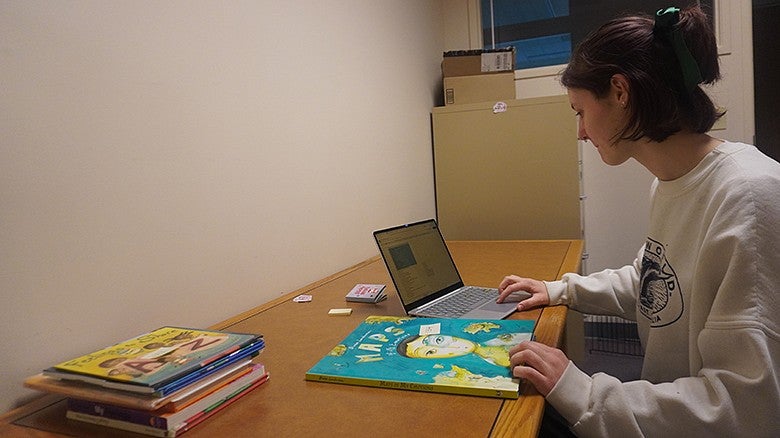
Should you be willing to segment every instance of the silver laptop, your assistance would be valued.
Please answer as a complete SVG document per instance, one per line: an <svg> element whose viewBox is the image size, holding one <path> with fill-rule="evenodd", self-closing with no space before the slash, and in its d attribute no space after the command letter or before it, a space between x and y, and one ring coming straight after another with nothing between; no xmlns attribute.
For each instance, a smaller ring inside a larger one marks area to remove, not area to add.
<svg viewBox="0 0 780 438"><path fill-rule="evenodd" d="M495 303L498 296L498 289L470 286L465 286L458 272L435 220L431 219L376 231L373 234L406 313L413 316L448 318L502 319L516 311L517 302Z"/></svg>

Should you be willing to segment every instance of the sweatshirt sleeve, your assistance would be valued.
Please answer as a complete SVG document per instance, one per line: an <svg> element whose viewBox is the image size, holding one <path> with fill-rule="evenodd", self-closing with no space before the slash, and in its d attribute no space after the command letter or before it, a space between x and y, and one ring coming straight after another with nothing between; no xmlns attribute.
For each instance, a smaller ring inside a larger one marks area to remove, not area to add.
<svg viewBox="0 0 780 438"><path fill-rule="evenodd" d="M636 308L636 292L639 288L640 274L640 260L639 256L634 262L619 269L608 269L585 276L567 272L559 281L546 282L551 304L564 304L575 310L586 313L618 316L631 320L635 320ZM644 251L640 248L639 255Z"/></svg>
<svg viewBox="0 0 780 438"><path fill-rule="evenodd" d="M780 433L780 416L776 415L780 403L778 381L775 372L780 365L771 359L778 356L778 340L767 338L760 330L738 329L724 333L712 330L702 333L702 342L722 344L722 348L711 351L707 362L738 364L720 369L713 367L704 368L697 376L681 378L671 382L655 384L642 380L623 383L611 376L601 373L589 377L570 362L562 377L547 397L547 401L569 422L574 433L582 437L602 437L683 436L687 438L721 436L775 437ZM734 360L734 351L740 351L743 359ZM765 364L760 367L751 366L754 362Z"/></svg>

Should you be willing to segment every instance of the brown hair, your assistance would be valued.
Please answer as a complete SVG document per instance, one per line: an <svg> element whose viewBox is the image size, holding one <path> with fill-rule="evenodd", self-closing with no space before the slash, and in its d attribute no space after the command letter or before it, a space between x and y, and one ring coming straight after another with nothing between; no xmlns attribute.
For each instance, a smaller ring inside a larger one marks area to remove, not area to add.
<svg viewBox="0 0 780 438"><path fill-rule="evenodd" d="M671 42L654 31L655 19L643 14L613 19L589 35L576 48L568 65L561 75L561 83L568 88L576 88L588 90L598 98L605 97L610 88L611 77L616 74L622 74L627 78L630 88L628 106L630 114L627 124L619 134L620 138L634 140L646 137L659 142L679 131L686 128L698 133L708 132L723 113L719 113L708 95L697 85L690 92L686 90L681 66ZM681 31L686 45L701 72L702 84L712 84L720 78L716 40L709 20L699 5L680 11L679 21L673 28Z"/></svg>

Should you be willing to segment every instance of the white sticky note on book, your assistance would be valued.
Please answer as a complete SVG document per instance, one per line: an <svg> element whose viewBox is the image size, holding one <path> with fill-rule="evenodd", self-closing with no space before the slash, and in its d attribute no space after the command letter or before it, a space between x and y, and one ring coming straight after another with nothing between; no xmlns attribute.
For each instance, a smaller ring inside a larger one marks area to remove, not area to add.
<svg viewBox="0 0 780 438"><path fill-rule="evenodd" d="M434 324L428 324L420 326L419 334L420 336L433 335L440 334L441 330L441 326L439 322Z"/></svg>

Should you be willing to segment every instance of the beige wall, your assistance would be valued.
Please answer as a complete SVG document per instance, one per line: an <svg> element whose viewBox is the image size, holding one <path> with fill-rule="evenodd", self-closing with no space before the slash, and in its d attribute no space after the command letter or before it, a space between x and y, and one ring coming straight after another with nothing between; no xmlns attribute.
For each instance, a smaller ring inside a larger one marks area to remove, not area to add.
<svg viewBox="0 0 780 438"><path fill-rule="evenodd" d="M4 2L0 8L0 292L0 350L3 354L0 388L0 412L37 393L21 388L22 379L51 364L162 325L209 326L376 254L371 230L434 215L429 112L438 95L443 34L439 1L400 0L379 2L333 0L285 2L139 1L121 2L45 0Z"/></svg>

